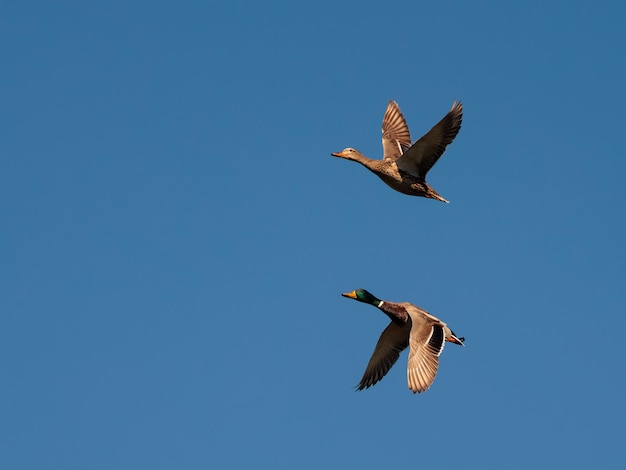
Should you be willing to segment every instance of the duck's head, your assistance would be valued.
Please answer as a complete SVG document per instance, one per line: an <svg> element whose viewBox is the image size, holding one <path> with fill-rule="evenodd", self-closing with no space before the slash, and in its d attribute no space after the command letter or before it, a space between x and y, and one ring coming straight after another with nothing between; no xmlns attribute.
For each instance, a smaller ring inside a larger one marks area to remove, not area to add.
<svg viewBox="0 0 626 470"><path fill-rule="evenodd" d="M355 300L377 306L382 302L365 289L359 289L346 293L340 294L345 297L355 299Z"/></svg>
<svg viewBox="0 0 626 470"><path fill-rule="evenodd" d="M340 152L332 153L330 154L333 156L347 159L352 160L358 160L362 155L359 151L353 148L346 148Z"/></svg>

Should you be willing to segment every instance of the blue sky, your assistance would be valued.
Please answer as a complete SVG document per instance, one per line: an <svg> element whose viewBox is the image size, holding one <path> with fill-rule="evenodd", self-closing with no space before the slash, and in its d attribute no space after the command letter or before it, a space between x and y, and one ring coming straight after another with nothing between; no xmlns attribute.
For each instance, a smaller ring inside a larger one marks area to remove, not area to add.
<svg viewBox="0 0 626 470"><path fill-rule="evenodd" d="M0 467L14 469L374 468L456 466L467 468L620 468L624 461L626 371L621 336L626 327L625 197L626 145L623 139L626 72L624 2L429 2L229 2L30 2L7 2L0 8L1 200L0 393ZM414 302L443 319L466 340L466 347L446 346L435 383L425 394L413 395L406 386L406 352L379 385L360 393L353 390L388 319L374 308L341 297L339 293L363 287L385 300ZM415 140L443 116L456 98L464 102L462 132L429 174L429 182L450 204L397 194L357 164L329 156L349 145L376 159L381 155L380 124L388 99L398 100Z"/></svg>

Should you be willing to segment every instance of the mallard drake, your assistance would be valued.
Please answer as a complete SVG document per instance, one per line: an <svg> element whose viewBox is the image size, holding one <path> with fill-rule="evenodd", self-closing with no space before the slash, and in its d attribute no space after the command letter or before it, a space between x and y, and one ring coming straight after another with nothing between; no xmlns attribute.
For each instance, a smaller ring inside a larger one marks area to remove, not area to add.
<svg viewBox="0 0 626 470"><path fill-rule="evenodd" d="M410 349L407 368L408 388L415 393L421 393L428 389L434 381L437 372L439 356L443 350L446 341L464 346L464 338L457 337L446 324L434 316L417 306L407 302L398 303L380 300L364 289L358 289L341 295L377 307L390 318L391 322L383 332L380 337L357 389L362 390L375 384L382 379L396 362L401 352L409 345Z"/></svg>
<svg viewBox="0 0 626 470"><path fill-rule="evenodd" d="M455 101L447 115L429 131L412 145L409 130L404 117L397 103L391 100L388 104L382 123L382 130L383 160L370 159L353 148L348 148L330 155L359 162L379 177L389 186L395 190L405 194L436 199L447 203L448 201L439 195L425 180L427 173L442 155L447 147L454 139L460 130L462 121L462 103Z"/></svg>

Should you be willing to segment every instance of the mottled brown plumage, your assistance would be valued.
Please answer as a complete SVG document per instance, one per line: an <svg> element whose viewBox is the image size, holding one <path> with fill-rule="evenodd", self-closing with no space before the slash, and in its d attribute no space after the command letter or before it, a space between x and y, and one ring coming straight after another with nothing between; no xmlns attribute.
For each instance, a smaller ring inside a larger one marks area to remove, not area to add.
<svg viewBox="0 0 626 470"><path fill-rule="evenodd" d="M431 198L445 202L449 202L439 195L426 181L426 175L445 151L446 147L454 140L461 127L463 110L461 102L454 102L449 112L427 133L412 145L409 130L403 115L395 101L389 101L382 123L382 130L383 160L370 159L353 148L347 148L340 152L331 155L360 163L381 178L388 186L404 194Z"/></svg>
<svg viewBox="0 0 626 470"><path fill-rule="evenodd" d="M401 352L409 345L410 349L407 370L408 387L415 393L420 393L428 389L434 381L437 372L439 356L443 350L445 341L463 345L464 338L458 338L445 323L419 307L407 302L398 303L379 300L363 288L341 295L377 307L390 318L391 322L383 332L380 337L357 389L362 390L375 384L382 379L396 362Z"/></svg>

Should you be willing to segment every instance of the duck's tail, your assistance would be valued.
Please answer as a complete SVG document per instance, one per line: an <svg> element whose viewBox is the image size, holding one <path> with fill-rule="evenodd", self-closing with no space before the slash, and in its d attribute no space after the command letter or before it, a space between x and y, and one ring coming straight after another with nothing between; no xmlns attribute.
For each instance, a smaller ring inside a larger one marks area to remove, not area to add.
<svg viewBox="0 0 626 470"><path fill-rule="evenodd" d="M459 345L464 346L465 337L458 337L453 333L448 337L447 336L446 341L454 343Z"/></svg>
<svg viewBox="0 0 626 470"><path fill-rule="evenodd" d="M445 203L449 203L449 201L439 195L432 187L428 187L427 197L435 199Z"/></svg>

